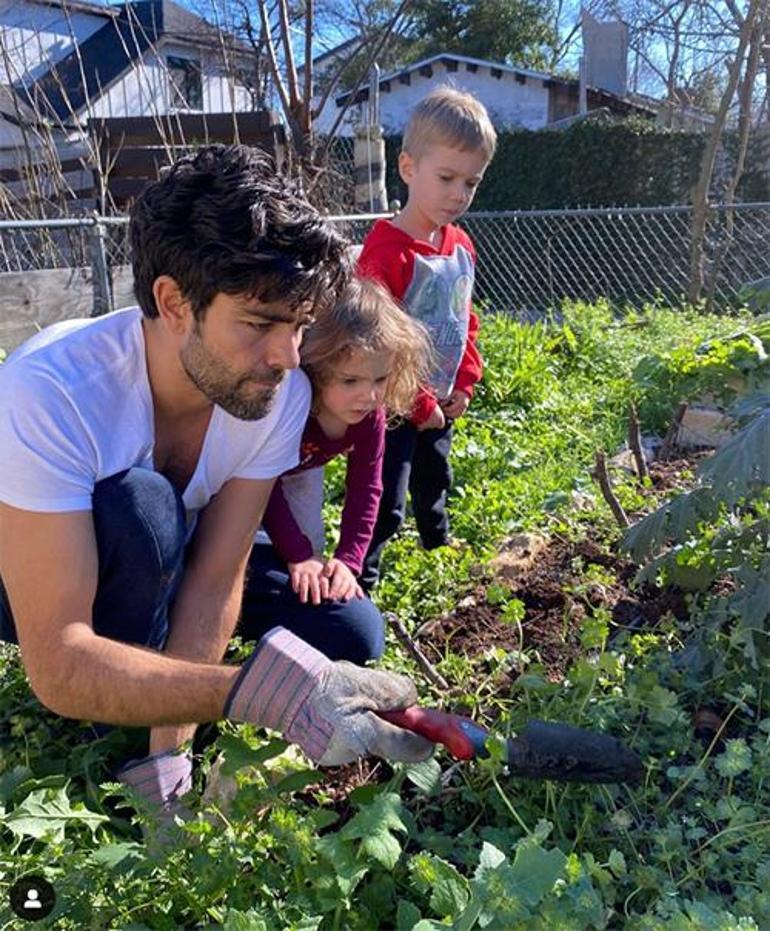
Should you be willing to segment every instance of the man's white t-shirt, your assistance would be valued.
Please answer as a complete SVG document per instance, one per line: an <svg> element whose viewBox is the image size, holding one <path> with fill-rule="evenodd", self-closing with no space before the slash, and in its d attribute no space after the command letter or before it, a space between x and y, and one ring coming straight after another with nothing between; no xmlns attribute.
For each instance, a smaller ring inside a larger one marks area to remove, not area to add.
<svg viewBox="0 0 770 931"><path fill-rule="evenodd" d="M134 306L94 319L66 321L49 327L26 342L0 366L0 501L21 509L45 512L90 511L95 483L131 467L153 469L154 431L153 403L147 372L141 309ZM183 500L190 521L231 478L260 479L273 478L297 465L299 443L310 407L310 385L301 369L286 373L268 415L256 421L239 420L215 405L193 476L184 491Z"/></svg>

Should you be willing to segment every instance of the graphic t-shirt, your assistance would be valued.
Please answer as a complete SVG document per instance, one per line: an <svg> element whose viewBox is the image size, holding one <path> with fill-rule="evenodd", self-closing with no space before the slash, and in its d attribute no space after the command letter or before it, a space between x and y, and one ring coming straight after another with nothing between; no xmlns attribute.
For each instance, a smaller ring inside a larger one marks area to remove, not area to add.
<svg viewBox="0 0 770 931"><path fill-rule="evenodd" d="M45 329L17 349L0 368L0 448L3 457L0 472L0 501L22 509L44 512L91 510L94 485L100 480L132 467L154 469L154 409L147 371L141 309L133 307L93 319L65 321ZM286 374L269 413L259 421L241 421L215 405L195 470L183 493L189 523L230 478L265 479L280 475L298 462L299 441L310 405L310 382L300 369Z"/></svg>
<svg viewBox="0 0 770 931"><path fill-rule="evenodd" d="M438 399L447 398L456 387L472 397L474 384L482 377L483 365L476 344L478 319L471 309L471 298L474 281L475 251L470 238L458 227L451 225L442 228L441 242L438 247L416 239L386 220L378 220L366 238L358 263L360 272L380 280L402 304L409 314L428 329L437 359L436 366L430 378L430 393L421 393L411 419L418 424L428 419Z"/></svg>

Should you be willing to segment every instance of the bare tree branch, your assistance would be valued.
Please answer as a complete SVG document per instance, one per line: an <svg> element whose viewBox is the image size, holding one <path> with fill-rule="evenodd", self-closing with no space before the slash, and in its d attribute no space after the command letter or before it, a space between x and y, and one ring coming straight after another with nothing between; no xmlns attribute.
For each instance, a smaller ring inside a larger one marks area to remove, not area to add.
<svg viewBox="0 0 770 931"><path fill-rule="evenodd" d="M287 5L287 0L279 0L278 5L281 38L284 50L285 64L288 86L288 90L291 110L295 113L301 102L298 91L298 80L291 39L291 33Z"/></svg>
<svg viewBox="0 0 770 931"><path fill-rule="evenodd" d="M365 67L361 72L345 103L338 114L330 130L322 152L322 159L326 157L331 140L335 135L348 109L354 101L358 91L365 78L369 73L378 56L393 32L399 20L410 4L412 0L401 0L397 9L387 26L374 46Z"/></svg>
<svg viewBox="0 0 770 931"><path fill-rule="evenodd" d="M291 101L279 69L275 48L272 40L270 24L265 0L259 0L258 4L262 28L262 34L268 59L271 74L283 108L288 120L292 118L292 108Z"/></svg>
<svg viewBox="0 0 770 931"><path fill-rule="evenodd" d="M766 8L767 0L750 0L749 8L740 32L739 42L729 73L728 81L720 103L719 109L704 149L699 177L693 192L693 213L691 233L690 266L690 279L688 291L688 300L694 304L700 299L703 286L703 269L704 241L708 212L708 194L713 173L717 149L723 133L729 109L737 87L746 50L761 10Z"/></svg>

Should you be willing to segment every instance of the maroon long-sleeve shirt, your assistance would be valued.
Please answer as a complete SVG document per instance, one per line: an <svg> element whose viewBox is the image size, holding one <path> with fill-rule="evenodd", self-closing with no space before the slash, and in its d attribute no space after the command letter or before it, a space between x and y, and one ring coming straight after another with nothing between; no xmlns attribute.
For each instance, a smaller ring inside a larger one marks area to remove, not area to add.
<svg viewBox="0 0 770 931"><path fill-rule="evenodd" d="M347 457L345 493L339 540L334 555L356 574L360 574L373 531L382 492L382 463L385 434L385 415L383 409L376 409L357 424L350 426L341 438L330 438L324 433L316 417L311 415L307 422L300 445L300 464L286 475L321 467L340 454ZM264 515L263 524L277 552L285 562L302 562L314 554L312 542L300 524L301 517L293 512L283 488L282 477L276 481Z"/></svg>

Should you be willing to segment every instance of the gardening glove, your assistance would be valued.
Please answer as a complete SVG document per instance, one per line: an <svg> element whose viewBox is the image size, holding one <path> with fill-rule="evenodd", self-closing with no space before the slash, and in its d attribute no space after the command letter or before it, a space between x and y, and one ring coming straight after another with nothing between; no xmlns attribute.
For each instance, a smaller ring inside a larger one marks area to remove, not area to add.
<svg viewBox="0 0 770 931"><path fill-rule="evenodd" d="M388 723L374 713L378 710L398 710L414 704L417 699L416 687L407 677L380 670L361 667L345 661L335 662L284 628L276 627L266 633L241 671L225 704L224 715L232 720L252 723L279 731L291 742L298 744L308 757L323 766L335 766L350 762L361 756L374 755L389 759L414 762L426 759L431 753L434 745L420 736Z"/></svg>
<svg viewBox="0 0 770 931"><path fill-rule="evenodd" d="M174 749L156 753L139 760L132 760L116 773L116 779L129 786L149 803L170 818L177 814L183 814L185 810L180 801L181 797L190 791L192 783L192 757L190 753Z"/></svg>

